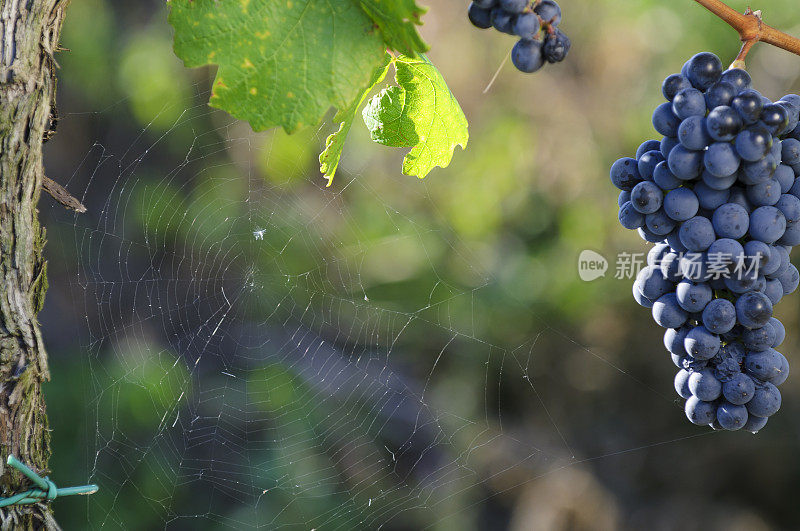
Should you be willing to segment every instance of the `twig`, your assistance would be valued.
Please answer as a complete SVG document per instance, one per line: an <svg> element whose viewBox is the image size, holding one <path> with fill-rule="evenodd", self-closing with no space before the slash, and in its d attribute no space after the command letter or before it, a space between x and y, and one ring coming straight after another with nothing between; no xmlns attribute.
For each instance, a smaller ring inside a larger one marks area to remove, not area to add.
<svg viewBox="0 0 800 531"><path fill-rule="evenodd" d="M44 176L42 186L43 190L53 197L56 201L65 207L76 211L79 213L86 213L86 208L78 199L73 196L62 186L48 177Z"/></svg>
<svg viewBox="0 0 800 531"><path fill-rule="evenodd" d="M743 14L738 12L720 0L694 0L720 18L736 30L744 44L732 67L744 67L744 60L751 47L755 42L762 41L800 56L800 39L794 37L774 28L763 22L761 12L749 9Z"/></svg>

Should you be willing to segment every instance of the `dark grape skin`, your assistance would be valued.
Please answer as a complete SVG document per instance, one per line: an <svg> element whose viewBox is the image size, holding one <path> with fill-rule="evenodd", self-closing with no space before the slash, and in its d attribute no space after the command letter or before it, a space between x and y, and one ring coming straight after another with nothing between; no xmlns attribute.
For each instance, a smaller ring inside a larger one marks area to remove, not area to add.
<svg viewBox="0 0 800 531"><path fill-rule="evenodd" d="M739 372L732 378L723 384L723 394L726 400L737 405L743 405L751 399L755 391L755 385L752 379L743 373Z"/></svg>
<svg viewBox="0 0 800 531"><path fill-rule="evenodd" d="M749 125L757 123L759 121L764 105L761 95L756 90L748 89L739 93L731 102L731 106L740 116L745 124Z"/></svg>
<svg viewBox="0 0 800 531"><path fill-rule="evenodd" d="M693 191L689 188L681 187L670 191L664 196L663 206L666 213L670 218L676 221L685 221L695 216L699 207L699 201Z"/></svg>
<svg viewBox="0 0 800 531"><path fill-rule="evenodd" d="M653 125L658 132L666 137L676 137L680 123L680 119L675 114L672 109L672 104L668 103L663 103L655 109L652 119Z"/></svg>
<svg viewBox="0 0 800 531"><path fill-rule="evenodd" d="M715 376L712 370L708 369L704 369L701 371L693 373L689 380L689 386L694 396L702 400L710 402L718 398L722 393L722 384Z"/></svg>
<svg viewBox="0 0 800 531"><path fill-rule="evenodd" d="M716 209L712 217L712 222L714 231L718 237L736 239L743 237L748 231L750 220L747 209L736 203L727 203Z"/></svg>
<svg viewBox="0 0 800 531"><path fill-rule="evenodd" d="M694 88L688 88L681 91L674 96L672 103L672 109L674 114L680 119L684 119L690 116L695 115L705 116L706 110L705 98L702 92Z"/></svg>
<svg viewBox="0 0 800 531"><path fill-rule="evenodd" d="M713 403L701 401L696 396L692 396L686 401L685 408L685 413L690 422L699 426L707 426L713 422L716 418L717 405Z"/></svg>
<svg viewBox="0 0 800 531"><path fill-rule="evenodd" d="M487 9L491 9L493 7L497 4L497 0L473 0L473 2L471 2L481 8Z"/></svg>
<svg viewBox="0 0 800 531"><path fill-rule="evenodd" d="M783 106L776 104L769 104L764 106L761 115L761 121L773 135L781 135L785 131L789 124L789 116L788 112Z"/></svg>
<svg viewBox="0 0 800 531"><path fill-rule="evenodd" d="M720 178L737 173L740 163L740 158L731 144L727 142L717 142L709 145L704 157L704 165L707 170L716 177Z"/></svg>
<svg viewBox="0 0 800 531"><path fill-rule="evenodd" d="M794 133L797 126L800 121L800 108L795 107L790 103L786 101L781 100L775 103L783 108L787 111L788 120L788 124L784 130L784 134L795 137Z"/></svg>
<svg viewBox="0 0 800 531"><path fill-rule="evenodd" d="M534 12L543 20L553 26L558 26L561 21L562 13L558 4L552 0L543 0L534 8Z"/></svg>
<svg viewBox="0 0 800 531"><path fill-rule="evenodd" d="M621 190L627 191L631 191L636 184L642 180L638 172L638 165L636 159L626 157L617 160L612 166L610 173L611 179L615 186Z"/></svg>
<svg viewBox="0 0 800 531"><path fill-rule="evenodd" d="M499 6L507 12L514 14L519 14L524 11L528 4L528 0L499 0Z"/></svg>
<svg viewBox="0 0 800 531"><path fill-rule="evenodd" d="M557 29L555 32L547 36L544 46L544 57L548 63L554 63L563 61L566 57L571 47L571 41L564 33Z"/></svg>
<svg viewBox="0 0 800 531"><path fill-rule="evenodd" d="M779 200L781 195L780 190L780 183L776 180L772 178L768 180L752 186L749 186L746 191L747 196L753 206L760 207L760 206L775 205Z"/></svg>
<svg viewBox="0 0 800 531"><path fill-rule="evenodd" d="M641 179L652 181L653 179L655 168L660 162L664 161L664 158L659 151L651 150L637 157L638 160L637 165Z"/></svg>
<svg viewBox="0 0 800 531"><path fill-rule="evenodd" d="M732 84L723 81L719 81L710 87L705 94L706 105L708 109L712 110L720 106L729 106L731 102L738 92Z"/></svg>
<svg viewBox="0 0 800 531"><path fill-rule="evenodd" d="M709 145L711 138L707 131L706 118L698 115L693 115L682 121L678 129L678 138L681 144L688 149L695 150L703 150Z"/></svg>
<svg viewBox="0 0 800 531"><path fill-rule="evenodd" d="M746 405L749 413L758 417L768 417L779 411L781 404L781 395L777 388L769 382L765 382L762 386L757 386L753 398Z"/></svg>
<svg viewBox="0 0 800 531"><path fill-rule="evenodd" d="M619 221L622 226L630 230L638 229L644 225L645 221L645 215L639 212L635 209L630 201L626 201L620 208L618 216Z"/></svg>
<svg viewBox="0 0 800 531"><path fill-rule="evenodd" d="M653 305L652 312L654 320L661 326L665 328L674 328L683 324L686 320L688 316L687 312L680 307L674 292L670 292L658 298Z"/></svg>
<svg viewBox="0 0 800 531"><path fill-rule="evenodd" d="M750 235L755 239L768 243L773 243L780 239L786 228L786 221L782 212L773 206L761 206L756 209L750 214L749 229Z"/></svg>
<svg viewBox="0 0 800 531"><path fill-rule="evenodd" d="M511 56L512 62L517 69L526 73L531 73L540 69L544 64L544 59L541 41L528 39L521 39L513 46Z"/></svg>
<svg viewBox="0 0 800 531"><path fill-rule="evenodd" d="M743 125L742 119L734 109L728 106L719 106L711 111L708 115L706 121L707 129L710 136L717 141L728 141L733 140L740 131Z"/></svg>
<svg viewBox="0 0 800 531"><path fill-rule="evenodd" d="M692 57L687 64L687 76L693 86L701 90L707 89L719 80L723 70L721 61L716 55L706 52L701 52Z"/></svg>
<svg viewBox="0 0 800 531"><path fill-rule="evenodd" d="M695 216L682 224L679 230L679 236L681 241L686 248L693 252L700 252L704 251L714 242L715 238L713 227L711 221L704 217L700 216Z"/></svg>
<svg viewBox="0 0 800 531"><path fill-rule="evenodd" d="M676 177L672 173L669 169L667 161L662 161L657 164L653 173L653 181L664 190L672 190L681 186L682 181Z"/></svg>
<svg viewBox="0 0 800 531"><path fill-rule="evenodd" d="M513 15L504 10L500 7L494 7L491 11L491 21L494 28L502 33L513 34L513 26L515 19Z"/></svg>
<svg viewBox="0 0 800 531"><path fill-rule="evenodd" d="M738 93L751 87L751 78L748 72L742 69L729 69L722 73L720 80L732 84Z"/></svg>
<svg viewBox="0 0 800 531"><path fill-rule="evenodd" d="M663 195L659 187L653 183L648 181L642 181L635 186L631 193L631 201L635 209L644 214L651 214L657 211L661 207L663 200Z"/></svg>
<svg viewBox="0 0 800 531"><path fill-rule="evenodd" d="M689 399L692 395L689 389L688 384L688 380L691 374L690 372L684 369L680 369L676 375L674 379L674 387L676 391L682 398Z"/></svg>
<svg viewBox="0 0 800 531"><path fill-rule="evenodd" d="M717 413L717 420L721 428L729 431L733 431L741 429L746 425L748 418L748 413L746 407L743 405L737 405L724 401L718 406Z"/></svg>
<svg viewBox="0 0 800 531"><path fill-rule="evenodd" d="M737 317L737 321L747 328L758 328L766 325L772 316L773 309L771 301L762 293L755 291L748 291L738 298L735 304Z"/></svg>
<svg viewBox="0 0 800 531"><path fill-rule="evenodd" d="M533 13L524 13L517 16L513 26L513 32L518 36L522 38L532 39L537 35L540 30L540 22L538 17Z"/></svg>
<svg viewBox="0 0 800 531"><path fill-rule="evenodd" d="M686 149L683 145L679 144L671 150L667 159L669 168L676 177L683 180L690 180L696 178L702 173L703 159L703 152Z"/></svg>
<svg viewBox="0 0 800 531"><path fill-rule="evenodd" d="M701 175L702 182L695 185L696 189L701 184L715 191L728 191L738 177L738 172L737 174L721 177L714 176L706 170Z"/></svg>
<svg viewBox="0 0 800 531"><path fill-rule="evenodd" d="M702 183L697 183L694 187L695 194L698 199L700 207L705 209L714 210L727 202L730 195L729 190L717 190L710 187L704 182Z"/></svg>
<svg viewBox="0 0 800 531"><path fill-rule="evenodd" d="M736 323L736 315L735 306L729 301L725 299L714 299L707 305L702 314L702 321L705 327L711 331L718 334L723 334L732 330Z"/></svg>
<svg viewBox="0 0 800 531"><path fill-rule="evenodd" d="M773 143L773 138L769 131L762 124L756 124L748 127L739 133L735 139L736 150L742 159L752 162L758 161L767 155L772 147Z"/></svg>
<svg viewBox="0 0 800 531"><path fill-rule="evenodd" d="M660 141L656 140L647 140L641 144L637 150L635 158L638 159L642 157L642 155L650 151L660 151Z"/></svg>
<svg viewBox="0 0 800 531"><path fill-rule="evenodd" d="M790 166L794 166L800 163L800 141L793 138L782 140L781 147L781 153L782 163Z"/></svg>
<svg viewBox="0 0 800 531"><path fill-rule="evenodd" d="M487 29L492 27L491 14L491 10L479 6L475 1L469 4L468 13L468 18L473 25L481 29Z"/></svg>
<svg viewBox="0 0 800 531"><path fill-rule="evenodd" d="M692 87L691 82L681 74L672 74L666 78L662 84L662 93L668 101L672 101L676 94L682 90Z"/></svg>
<svg viewBox="0 0 800 531"><path fill-rule="evenodd" d="M774 173L777 167L768 156L753 162L742 161L739 179L743 184L750 185L756 185L770 179Z"/></svg>
<svg viewBox="0 0 800 531"><path fill-rule="evenodd" d="M661 141L660 151L665 158L666 159L671 151L679 142L677 138L673 136L665 136ZM662 105L668 106L671 104L666 103Z"/></svg>

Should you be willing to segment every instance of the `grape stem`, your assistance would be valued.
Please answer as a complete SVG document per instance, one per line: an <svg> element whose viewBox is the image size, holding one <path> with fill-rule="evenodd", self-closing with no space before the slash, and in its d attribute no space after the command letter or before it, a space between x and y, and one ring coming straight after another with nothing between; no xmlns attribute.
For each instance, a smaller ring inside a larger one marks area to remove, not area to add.
<svg viewBox="0 0 800 531"><path fill-rule="evenodd" d="M774 28L763 22L760 11L752 11L749 7L743 15L720 0L694 0L720 18L737 31L743 44L738 56L731 66L733 68L743 68L745 58L753 45L760 40L800 56L800 39L794 37Z"/></svg>

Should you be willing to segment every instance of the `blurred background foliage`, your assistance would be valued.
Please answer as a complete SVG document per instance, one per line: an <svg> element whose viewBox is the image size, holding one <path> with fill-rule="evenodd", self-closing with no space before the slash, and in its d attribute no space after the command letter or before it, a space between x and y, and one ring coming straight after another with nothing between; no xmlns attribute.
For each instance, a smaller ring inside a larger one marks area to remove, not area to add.
<svg viewBox="0 0 800 531"><path fill-rule="evenodd" d="M213 70L187 70L173 54L164 3L78 0L68 10L59 62L59 133L46 147L47 173L84 199L90 213L76 219L43 196L41 210L49 241L50 289L42 319L54 380L45 387L54 446L52 473L61 483L95 481L102 489L91 498L58 500L55 513L64 528L187 529L209 528L386 529L794 529L800 522L800 379L789 377L781 411L761 434L710 434L687 423L672 388L673 367L649 314L631 301L630 280L613 279L614 255L647 249L636 235L617 226L616 194L606 175L611 163L654 135L649 116L661 99L659 83L698 50L713 51L728 63L739 50L735 32L691 1L562 0L563 27L574 43L567 62L527 77L504 63L514 39L468 25L465 1L430 0L422 32L432 47L429 56L442 72L471 122L469 148L423 181L399 175L401 153L373 144L360 124L353 128L335 184L326 190L315 161L331 123L290 136L278 131L257 134L205 105ZM800 57L758 44L747 62L757 88L772 99L800 89ZM768 23L800 35L800 15L795 0L772 0L758 5ZM577 255L588 247L612 259L612 270L598 281L583 283L577 275ZM796 365L800 333L797 297L788 297L775 312L787 326L786 356ZM743 11L747 2L728 2Z"/></svg>

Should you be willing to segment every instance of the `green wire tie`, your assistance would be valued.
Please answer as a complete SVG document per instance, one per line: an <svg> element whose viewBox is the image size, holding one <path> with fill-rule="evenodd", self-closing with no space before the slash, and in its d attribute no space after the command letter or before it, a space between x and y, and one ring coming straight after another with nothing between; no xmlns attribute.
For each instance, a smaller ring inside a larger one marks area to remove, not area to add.
<svg viewBox="0 0 800 531"><path fill-rule="evenodd" d="M0 508L12 505L34 504L44 500L50 501L59 496L76 495L87 495L92 494L98 491L98 485L88 485L76 487L59 488L47 477L42 478L32 470L13 456L9 455L7 461L8 465L18 470L32 481L39 488L33 488L25 492L10 497L4 498L0 497Z"/></svg>

